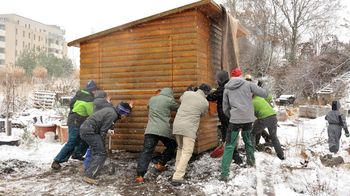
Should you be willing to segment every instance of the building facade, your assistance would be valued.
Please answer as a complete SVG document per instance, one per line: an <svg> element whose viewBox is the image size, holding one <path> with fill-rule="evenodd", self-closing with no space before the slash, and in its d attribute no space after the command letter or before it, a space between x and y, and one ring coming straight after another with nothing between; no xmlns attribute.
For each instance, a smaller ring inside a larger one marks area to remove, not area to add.
<svg viewBox="0 0 350 196"><path fill-rule="evenodd" d="M16 60L24 50L29 49L37 51L44 51L49 54L53 54L58 58L62 58L67 55L67 44L64 37L65 31L59 27L55 25L47 25L24 17L14 14L0 14L0 65L6 65L15 64Z"/></svg>

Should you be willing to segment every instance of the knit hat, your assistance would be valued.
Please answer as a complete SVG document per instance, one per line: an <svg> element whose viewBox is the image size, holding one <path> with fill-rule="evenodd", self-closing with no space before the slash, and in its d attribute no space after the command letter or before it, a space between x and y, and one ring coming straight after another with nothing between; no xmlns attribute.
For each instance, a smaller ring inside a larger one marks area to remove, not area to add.
<svg viewBox="0 0 350 196"><path fill-rule="evenodd" d="M232 69L231 73L231 77L238 77L242 75L242 72L240 68L238 67L233 69Z"/></svg>
<svg viewBox="0 0 350 196"><path fill-rule="evenodd" d="M229 76L228 72L224 70L219 70L221 71L217 72L216 76L216 80L217 80L219 84L223 84L225 81L229 80Z"/></svg>
<svg viewBox="0 0 350 196"><path fill-rule="evenodd" d="M132 109L128 103L122 102L117 105L115 107L116 110L119 115L126 115L130 114Z"/></svg>
<svg viewBox="0 0 350 196"><path fill-rule="evenodd" d="M246 74L248 75L245 75L245 80L250 81L252 81L252 76L250 74Z"/></svg>
<svg viewBox="0 0 350 196"><path fill-rule="evenodd" d="M86 85L86 90L90 92L97 90L98 88L96 84L93 80L89 80Z"/></svg>
<svg viewBox="0 0 350 196"><path fill-rule="evenodd" d="M198 87L200 90L201 90L207 95L210 93L211 89L210 85L203 83Z"/></svg>

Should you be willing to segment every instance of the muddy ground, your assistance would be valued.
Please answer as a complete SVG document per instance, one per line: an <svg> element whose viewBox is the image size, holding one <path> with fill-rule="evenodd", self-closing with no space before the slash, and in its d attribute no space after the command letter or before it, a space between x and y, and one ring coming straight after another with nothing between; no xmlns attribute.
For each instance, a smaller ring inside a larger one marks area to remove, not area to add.
<svg viewBox="0 0 350 196"><path fill-rule="evenodd" d="M82 162L74 160L70 160L67 164L63 164L63 168L59 171L54 171L50 169L50 165L36 165L30 162L11 159L6 161L0 162L0 195L91 195L206 195L201 189L201 185L196 182L211 180L211 171L196 174L196 177L191 176L191 180L186 184L179 187L172 186L169 181L173 172L173 163L168 166L168 170L158 175L146 175L147 182L139 186L134 183L136 167L136 162L138 154L124 152L114 153L113 156L106 161L106 166L98 177L99 185L89 185L82 181ZM190 163L189 167L194 166Z"/></svg>

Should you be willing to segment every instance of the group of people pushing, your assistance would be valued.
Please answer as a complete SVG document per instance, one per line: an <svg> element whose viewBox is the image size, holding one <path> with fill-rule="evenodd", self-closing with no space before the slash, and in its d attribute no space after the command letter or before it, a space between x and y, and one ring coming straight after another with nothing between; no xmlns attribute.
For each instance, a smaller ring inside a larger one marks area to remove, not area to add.
<svg viewBox="0 0 350 196"><path fill-rule="evenodd" d="M203 83L197 88L188 88L179 99L180 103L176 102L171 88L163 88L155 96L151 97L148 103L148 121L144 136L144 146L137 163L135 183L144 183L146 174L153 157L156 146L160 140L166 148L157 159L153 167L158 173L166 170L166 163L176 156L175 171L172 177L171 184L177 186L183 184L187 166L193 152L201 116L208 111L209 101L215 101L217 105L217 110L221 126L221 140L225 143L223 155L221 161L221 171L220 180L227 181L229 176L229 170L232 159L239 164L243 162L237 150L238 133L241 132L245 146L247 156L246 165L255 166L254 149L266 127L269 131L269 137L279 159L284 160L285 156L277 135L277 122L276 113L270 103L271 98L266 89L262 88L261 81L257 84L253 83L250 77L242 78L242 71L238 68L231 70L230 77L227 71L219 71L216 75L218 87L214 92L208 84ZM101 169L107 157L105 146L105 140L108 130L113 129L113 124L119 119L123 118L132 112L133 103L122 102L114 106L105 92L98 90L95 81L89 81L84 89L78 91L71 101L68 121L69 139L55 158L51 166L55 171L61 168L60 163L66 162L70 158L84 160L84 181L91 184L97 184L96 177ZM170 123L172 111L177 111L172 127ZM88 153L85 155L88 147Z"/></svg>

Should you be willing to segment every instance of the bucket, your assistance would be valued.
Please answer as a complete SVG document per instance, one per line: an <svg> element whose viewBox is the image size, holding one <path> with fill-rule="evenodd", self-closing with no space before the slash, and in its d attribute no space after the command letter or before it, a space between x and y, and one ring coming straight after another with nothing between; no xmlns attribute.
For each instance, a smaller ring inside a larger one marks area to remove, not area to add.
<svg viewBox="0 0 350 196"><path fill-rule="evenodd" d="M35 135L39 137L40 139L44 139L45 137L45 133L47 132L51 132L55 133L56 129L56 125L54 124L34 124L35 130Z"/></svg>
<svg viewBox="0 0 350 196"><path fill-rule="evenodd" d="M45 141L48 142L53 143L55 140L55 133L53 132L47 132L43 135L45 136Z"/></svg>

